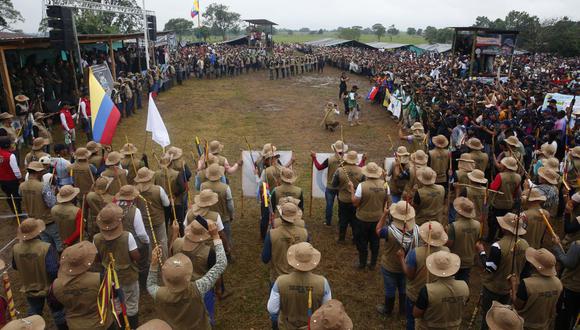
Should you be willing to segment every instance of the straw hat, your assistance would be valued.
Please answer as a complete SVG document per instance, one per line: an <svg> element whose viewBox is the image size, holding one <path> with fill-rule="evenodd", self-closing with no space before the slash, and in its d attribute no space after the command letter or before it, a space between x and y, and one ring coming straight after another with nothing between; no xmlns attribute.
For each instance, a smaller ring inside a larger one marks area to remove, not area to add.
<svg viewBox="0 0 580 330"><path fill-rule="evenodd" d="M162 268L162 277L165 284L169 291L174 292L180 292L186 289L189 285L193 271L193 266L191 260L186 255L179 253L166 260Z"/></svg>
<svg viewBox="0 0 580 330"><path fill-rule="evenodd" d="M401 157L405 156L409 156L410 154L405 146L399 146L396 152L397 156Z"/></svg>
<svg viewBox="0 0 580 330"><path fill-rule="evenodd" d="M401 230L405 228L409 229L415 227L415 210L413 206L406 201L402 200L398 202L391 205L389 209L389 213L393 220L394 226Z"/></svg>
<svg viewBox="0 0 580 330"><path fill-rule="evenodd" d="M105 177L101 176L96 179L94 185L94 191L100 194L102 194L106 193L108 189L110 184L113 180L113 178L111 177Z"/></svg>
<svg viewBox="0 0 580 330"><path fill-rule="evenodd" d="M436 247L445 245L448 239L448 236L443 227L439 222L435 221L429 221L422 224L419 228L419 234L422 240L429 245Z"/></svg>
<svg viewBox="0 0 580 330"><path fill-rule="evenodd" d="M365 177L370 178L379 178L383 175L383 171L381 167L379 167L376 163L372 162L371 162L362 168L362 173Z"/></svg>
<svg viewBox="0 0 580 330"><path fill-rule="evenodd" d="M264 155L269 154L271 153L273 154L275 153L277 149L274 145L270 143L267 143L263 145L263 148L261 152L262 156L266 156Z"/></svg>
<svg viewBox="0 0 580 330"><path fill-rule="evenodd" d="M569 153L571 157L576 158L580 158L580 146L577 146L569 150Z"/></svg>
<svg viewBox="0 0 580 330"><path fill-rule="evenodd" d="M559 181L560 177L560 175L555 171L549 168L542 166L544 167L540 167L538 171L538 175L549 183L553 185L557 185Z"/></svg>
<svg viewBox="0 0 580 330"><path fill-rule="evenodd" d="M453 205L453 206L457 212L459 214L467 218L474 218L476 215L474 204L472 201L465 197L459 197L454 200Z"/></svg>
<svg viewBox="0 0 580 330"><path fill-rule="evenodd" d="M290 266L300 271L307 272L312 270L317 267L321 259L321 255L319 251L314 248L310 243L306 242L300 242L302 243L295 244L289 247L287 253L287 260Z"/></svg>
<svg viewBox="0 0 580 330"><path fill-rule="evenodd" d="M438 277L448 277L452 276L457 273L460 267L460 257L456 254L450 252L444 251L438 251L429 255L426 259L426 266L429 272L434 275Z"/></svg>
<svg viewBox="0 0 580 330"><path fill-rule="evenodd" d="M428 161L428 155L422 150L417 150L417 151L411 154L410 158L411 162L412 162L419 165L426 165Z"/></svg>
<svg viewBox="0 0 580 330"><path fill-rule="evenodd" d="M74 155L75 159L80 160L86 160L91 156L91 152L86 148L80 147L75 150Z"/></svg>
<svg viewBox="0 0 580 330"><path fill-rule="evenodd" d="M545 157L549 158L554 157L554 156L556 153L556 148L553 144L545 143L541 145L540 149L540 153L544 155Z"/></svg>
<svg viewBox="0 0 580 330"><path fill-rule="evenodd" d="M501 161L500 163L503 165L508 169L513 171L517 171L518 167L518 165L516 159L513 157L504 157Z"/></svg>
<svg viewBox="0 0 580 330"><path fill-rule="evenodd" d="M545 202L547 199L545 195L538 189L536 188L532 188L531 190L526 190L522 195L522 200L525 201L531 202L538 201ZM528 196L528 191L529 191L529 195Z"/></svg>
<svg viewBox="0 0 580 330"><path fill-rule="evenodd" d="M436 172L429 167L424 167L420 169L419 169L417 173L417 177L418 181L424 185L431 185L435 183L437 176Z"/></svg>
<svg viewBox="0 0 580 330"><path fill-rule="evenodd" d="M167 150L167 154L171 156L172 158L172 160L177 160L181 158L183 154L183 150L180 148L173 146L172 146Z"/></svg>
<svg viewBox="0 0 580 330"><path fill-rule="evenodd" d="M277 208L281 218L283 220L290 223L293 223L298 220L302 219L303 214L301 210L298 206L293 203L286 203L282 205L279 205Z"/></svg>
<svg viewBox="0 0 580 330"><path fill-rule="evenodd" d="M333 144L331 145L331 149L339 153L343 153L348 151L348 145L346 145L342 140L338 140Z"/></svg>
<svg viewBox="0 0 580 330"><path fill-rule="evenodd" d="M348 164L355 165L358 163L358 155L356 151L352 150L350 151L348 151L343 157L344 162Z"/></svg>
<svg viewBox="0 0 580 330"><path fill-rule="evenodd" d="M143 324L136 329L139 330L172 330L171 326L164 321L159 319L153 319Z"/></svg>
<svg viewBox="0 0 580 330"><path fill-rule="evenodd" d="M70 185L65 185L60 188L60 189L57 195L57 202L60 203L68 202L72 200L79 194L80 190L79 188L74 187Z"/></svg>
<svg viewBox="0 0 580 330"><path fill-rule="evenodd" d="M471 181L482 184L487 184L488 180L485 178L485 174L481 170L477 169L475 169L466 175L468 176L468 177Z"/></svg>
<svg viewBox="0 0 580 330"><path fill-rule="evenodd" d="M410 128L410 130L414 132L417 131L423 131L424 129L423 125L419 122L415 122Z"/></svg>
<svg viewBox="0 0 580 330"><path fill-rule="evenodd" d="M287 203L291 203L297 206L300 204L300 200L291 196L284 196L286 197L281 197L278 202L279 205L281 206Z"/></svg>
<svg viewBox="0 0 580 330"><path fill-rule="evenodd" d="M172 157L168 154L167 153L160 157L159 163L160 167L164 168L168 168L171 164L172 160ZM208 158L209 160L209 157Z"/></svg>
<svg viewBox="0 0 580 330"><path fill-rule="evenodd" d="M507 144L511 146L516 147L518 146L520 142L517 137L513 136L511 136L506 139L505 140Z"/></svg>
<svg viewBox="0 0 580 330"><path fill-rule="evenodd" d="M437 147L441 148L445 148L448 146L449 142L447 138L443 135L438 135L432 138L432 140L433 144Z"/></svg>
<svg viewBox="0 0 580 330"><path fill-rule="evenodd" d="M224 146L219 141L215 140L211 141L208 145L209 147L209 153L213 154L217 154L221 152L222 151Z"/></svg>
<svg viewBox="0 0 580 330"><path fill-rule="evenodd" d="M18 102L25 102L31 99L25 95L19 94L20 95L17 95L13 98Z"/></svg>
<svg viewBox="0 0 580 330"><path fill-rule="evenodd" d="M185 229L184 232L183 251L192 251L195 247L197 243L203 242L209 240L211 237L207 229L197 221L191 221Z"/></svg>
<svg viewBox="0 0 580 330"><path fill-rule="evenodd" d="M42 163L41 163L38 161L33 161L29 163L27 167L27 170L31 170L36 172L40 172L45 170L45 168Z"/></svg>
<svg viewBox="0 0 580 330"><path fill-rule="evenodd" d="M88 149L93 154L101 150L102 148L101 144L94 141L88 141L86 145L86 149Z"/></svg>
<svg viewBox="0 0 580 330"><path fill-rule="evenodd" d="M321 306L312 314L310 322L310 330L353 330L353 323L349 316L348 316L342 303L335 299L331 299Z"/></svg>
<svg viewBox="0 0 580 330"><path fill-rule="evenodd" d="M68 247L62 252L58 277L73 277L81 274L89 270L95 259L97 253L97 249L95 245L88 241L83 241Z"/></svg>
<svg viewBox="0 0 580 330"><path fill-rule="evenodd" d="M209 189L204 189L197 195L194 198L195 205L202 208L209 207L216 204L218 201L218 194Z"/></svg>
<svg viewBox="0 0 580 330"><path fill-rule="evenodd" d="M556 266L556 259L554 255L548 250L544 248L539 249L535 249L532 247L528 247L525 252L525 257L528 262L533 265L540 274L547 277L554 276L557 274L555 266Z"/></svg>
<svg viewBox="0 0 580 330"><path fill-rule="evenodd" d="M45 146L50 144L48 140L41 137L38 137L33 140L33 144L31 148L32 150L37 151L35 150L40 150Z"/></svg>
<svg viewBox="0 0 580 330"><path fill-rule="evenodd" d="M33 315L28 317L11 321L4 326L1 330L44 330L46 325L44 320L41 316L37 315Z"/></svg>
<svg viewBox="0 0 580 330"><path fill-rule="evenodd" d="M224 176L225 171L224 167L217 164L218 163L214 163L210 165L209 165L205 172L206 177L211 181L219 181L222 176Z"/></svg>
<svg viewBox="0 0 580 330"><path fill-rule="evenodd" d="M526 229L524 229L524 222L521 218L518 222L518 216L515 214L510 212L503 216L498 216L497 219L499 224L501 228L508 231L516 236L516 226L517 228L517 235L523 235L526 233Z"/></svg>
<svg viewBox="0 0 580 330"><path fill-rule="evenodd" d="M5 120L12 119L14 116L6 112L2 112L4 113L0 113L0 120Z"/></svg>
<svg viewBox="0 0 580 330"><path fill-rule="evenodd" d="M473 159L471 154L467 153L463 153L458 159L459 164L463 163L466 164L475 164L475 162Z"/></svg>
<svg viewBox="0 0 580 330"><path fill-rule="evenodd" d="M524 330L524 319L518 315L517 311L510 305L503 305L497 301L493 301L491 307L488 311L486 315L486 322L490 330Z"/></svg>
<svg viewBox="0 0 580 330"><path fill-rule="evenodd" d="M36 119L37 121L42 119L46 117L46 114L42 112L35 112L33 116L35 121Z"/></svg>
<svg viewBox="0 0 580 330"><path fill-rule="evenodd" d="M120 188L119 192L115 195L115 199L117 200L124 201L131 201L135 199L135 198L139 196L139 191L132 185L125 185Z"/></svg>
<svg viewBox="0 0 580 330"><path fill-rule="evenodd" d="M552 157L545 159L541 160L542 166L553 170L557 173L560 171L560 163L558 159L554 157Z"/></svg>
<svg viewBox="0 0 580 330"><path fill-rule="evenodd" d="M280 175L280 180L283 182L290 184L294 183L297 179L297 177L293 170L289 168L285 167L283 168L282 169Z"/></svg>
<svg viewBox="0 0 580 330"><path fill-rule="evenodd" d="M134 180L137 183L147 183L151 181L153 179L155 172L146 167L141 167L137 172L137 174Z"/></svg>
<svg viewBox="0 0 580 330"><path fill-rule="evenodd" d="M121 154L126 155L132 155L136 153L138 149L136 148L134 144L130 143L125 143L127 144L124 144L120 151Z"/></svg>
<svg viewBox="0 0 580 330"><path fill-rule="evenodd" d="M106 167L107 166L110 166L115 165L119 163L122 157L122 156L119 152L113 151L107 155L105 162Z"/></svg>
<svg viewBox="0 0 580 330"><path fill-rule="evenodd" d="M484 147L480 140L477 138L471 138L467 140L466 145L469 149L476 150L482 150Z"/></svg>
<svg viewBox="0 0 580 330"><path fill-rule="evenodd" d="M122 220L123 216L123 209L117 205L113 203L109 203L98 213L96 221L101 233L106 240L113 240L120 236L123 232Z"/></svg>
<svg viewBox="0 0 580 330"><path fill-rule="evenodd" d="M21 240L25 241L33 239L39 235L40 233L44 231L46 226L43 220L31 218L28 218L21 222L21 223L17 230L17 234L16 237Z"/></svg>

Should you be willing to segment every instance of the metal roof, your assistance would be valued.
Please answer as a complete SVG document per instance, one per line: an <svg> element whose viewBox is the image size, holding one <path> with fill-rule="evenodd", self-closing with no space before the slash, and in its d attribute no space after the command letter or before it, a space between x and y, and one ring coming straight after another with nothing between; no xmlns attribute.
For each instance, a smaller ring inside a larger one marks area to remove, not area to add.
<svg viewBox="0 0 580 330"><path fill-rule="evenodd" d="M519 31L513 30L504 30L491 28L477 27L472 26L470 27L452 27L453 29L461 31L479 31L489 33L494 33L515 34L519 34Z"/></svg>
<svg viewBox="0 0 580 330"><path fill-rule="evenodd" d="M393 43L379 42L374 42L372 43L368 43L368 45L374 48L381 49L395 49L402 48L410 46L410 44Z"/></svg>
<svg viewBox="0 0 580 330"><path fill-rule="evenodd" d="M436 43L434 44L422 44L414 45L417 47L427 51L442 53L449 51L453 48L451 44L444 44Z"/></svg>
<svg viewBox="0 0 580 330"><path fill-rule="evenodd" d="M8 32L0 32L0 40L12 40L26 38L34 38L34 36L22 33Z"/></svg>
<svg viewBox="0 0 580 330"><path fill-rule="evenodd" d="M261 25L278 25L278 24L268 20L264 19L247 19L243 21L250 23L250 24Z"/></svg>

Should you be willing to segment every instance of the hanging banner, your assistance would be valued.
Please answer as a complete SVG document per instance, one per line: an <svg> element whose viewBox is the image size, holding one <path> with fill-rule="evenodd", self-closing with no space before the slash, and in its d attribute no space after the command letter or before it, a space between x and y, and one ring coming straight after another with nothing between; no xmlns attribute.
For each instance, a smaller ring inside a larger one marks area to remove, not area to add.
<svg viewBox="0 0 580 330"><path fill-rule="evenodd" d="M327 185L327 178L328 168L319 171L313 163L312 170L312 198L325 198L325 192ZM316 153L316 157L317 161L321 164L327 159L334 155L333 153ZM358 154L358 158L359 164L362 160L362 154Z"/></svg>
<svg viewBox="0 0 580 330"><path fill-rule="evenodd" d="M251 151L251 155L249 151L242 151L242 158L243 162L242 169L242 186L243 196L248 197L257 197L257 183L256 177L254 173L254 168L253 161L257 161L260 157L260 151ZM292 151L277 151L278 154L280 154L279 162L284 165L289 163L292 157Z"/></svg>
<svg viewBox="0 0 580 330"><path fill-rule="evenodd" d="M110 98L113 88L114 81L109 68L107 64L103 63L104 64L99 64L91 66L90 65L90 69L96 79L105 91L105 92Z"/></svg>
<svg viewBox="0 0 580 330"><path fill-rule="evenodd" d="M557 104L556 103L558 111L566 111L566 110L570 105L570 104L574 98L574 95L570 95L555 93L547 93L544 100L542 107L542 108L546 108L548 106L548 102L551 98L552 99L556 100ZM573 112L575 110L579 110L580 108L580 102L577 100L574 106Z"/></svg>

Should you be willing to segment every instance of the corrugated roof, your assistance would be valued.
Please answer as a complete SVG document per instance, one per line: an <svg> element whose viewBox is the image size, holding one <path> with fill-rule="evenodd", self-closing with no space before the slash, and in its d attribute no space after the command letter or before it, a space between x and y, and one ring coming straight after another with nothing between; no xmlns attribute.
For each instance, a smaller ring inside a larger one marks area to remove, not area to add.
<svg viewBox="0 0 580 330"><path fill-rule="evenodd" d="M451 44L442 44L437 43L433 44L419 44L415 46L417 47L427 51L442 53L449 51L453 48Z"/></svg>
<svg viewBox="0 0 580 330"><path fill-rule="evenodd" d="M263 25L278 25L278 24L268 20L264 19L247 19L243 21L250 23L250 24Z"/></svg>
<svg viewBox="0 0 580 330"><path fill-rule="evenodd" d="M33 38L36 36L29 35L24 33L6 32L0 32L0 40L10 40L26 38Z"/></svg>
<svg viewBox="0 0 580 330"><path fill-rule="evenodd" d="M374 48L381 49L396 49L410 46L410 44L393 43L379 42L375 42L371 43L368 43L368 45Z"/></svg>

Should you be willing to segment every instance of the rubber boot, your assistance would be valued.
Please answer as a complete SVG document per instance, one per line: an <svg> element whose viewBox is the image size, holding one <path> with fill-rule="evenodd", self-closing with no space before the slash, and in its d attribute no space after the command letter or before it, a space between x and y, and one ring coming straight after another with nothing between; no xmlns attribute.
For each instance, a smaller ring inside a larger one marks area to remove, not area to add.
<svg viewBox="0 0 580 330"><path fill-rule="evenodd" d="M137 329L137 328L139 325L138 319L138 315L133 315L135 316L128 316L128 318L129 324L131 329Z"/></svg>
<svg viewBox="0 0 580 330"><path fill-rule="evenodd" d="M406 315L406 295L404 294L399 294L399 314L402 315Z"/></svg>
<svg viewBox="0 0 580 330"><path fill-rule="evenodd" d="M385 304L378 305L377 304L376 309L378 313L384 316L389 316L391 315L394 308L395 302L396 297L388 298L390 297L385 297Z"/></svg>

